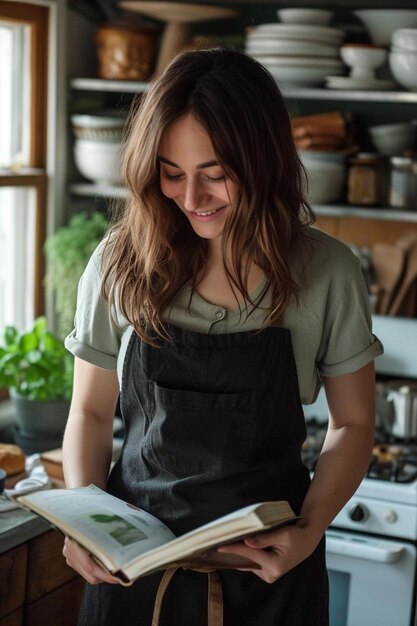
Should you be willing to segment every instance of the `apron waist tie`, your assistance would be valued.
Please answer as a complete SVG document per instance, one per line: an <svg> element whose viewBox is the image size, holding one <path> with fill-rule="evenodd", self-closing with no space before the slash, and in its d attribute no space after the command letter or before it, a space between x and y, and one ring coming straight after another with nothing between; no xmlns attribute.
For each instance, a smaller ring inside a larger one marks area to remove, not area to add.
<svg viewBox="0 0 417 626"><path fill-rule="evenodd" d="M194 571L207 573L208 579L208 626L223 626L223 606L222 587L220 578L216 570L204 568L200 569L190 568L182 568ZM168 586L179 567L175 567L166 570L160 582L155 600L154 611L151 626L159 626L159 622L163 598Z"/></svg>

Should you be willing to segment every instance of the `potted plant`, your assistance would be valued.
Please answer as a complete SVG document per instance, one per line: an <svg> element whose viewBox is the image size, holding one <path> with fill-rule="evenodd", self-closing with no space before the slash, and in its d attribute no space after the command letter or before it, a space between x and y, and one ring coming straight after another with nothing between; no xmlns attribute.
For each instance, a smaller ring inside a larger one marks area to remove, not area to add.
<svg viewBox="0 0 417 626"><path fill-rule="evenodd" d="M48 330L45 317L40 317L35 320L32 330L20 333L13 325L5 327L0 345L0 386L9 389L11 400L16 410L16 430L15 437L16 443L29 453L41 451L60 446L68 414L72 390L73 372L73 357L65 348L63 342Z"/></svg>
<svg viewBox="0 0 417 626"><path fill-rule="evenodd" d="M103 237L107 224L106 216L99 212L94 212L89 215L83 212L74 215L66 226L62 227L49 237L45 244L45 251L48 262L48 267L44 286L55 296L55 308L58 315L58 335L63 338L71 331L73 327L78 283L90 256Z"/></svg>

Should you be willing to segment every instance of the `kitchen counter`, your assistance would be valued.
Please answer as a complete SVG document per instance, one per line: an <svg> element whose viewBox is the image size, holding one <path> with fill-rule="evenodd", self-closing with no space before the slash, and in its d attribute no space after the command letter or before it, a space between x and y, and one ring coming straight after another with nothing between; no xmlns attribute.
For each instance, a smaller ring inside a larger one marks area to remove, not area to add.
<svg viewBox="0 0 417 626"><path fill-rule="evenodd" d="M50 526L38 516L34 514L19 508L4 512L0 512L0 554L1 554L38 536L50 530Z"/></svg>

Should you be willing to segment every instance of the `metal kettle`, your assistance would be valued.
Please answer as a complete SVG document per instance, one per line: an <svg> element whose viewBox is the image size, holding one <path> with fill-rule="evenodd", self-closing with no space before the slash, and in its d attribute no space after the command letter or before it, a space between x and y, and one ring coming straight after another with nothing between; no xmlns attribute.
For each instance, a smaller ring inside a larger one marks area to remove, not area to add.
<svg viewBox="0 0 417 626"><path fill-rule="evenodd" d="M384 432L395 437L408 440L417 438L417 380L411 380L404 379L400 380L394 380L383 383L376 384L376 406L377 426L383 429Z"/></svg>

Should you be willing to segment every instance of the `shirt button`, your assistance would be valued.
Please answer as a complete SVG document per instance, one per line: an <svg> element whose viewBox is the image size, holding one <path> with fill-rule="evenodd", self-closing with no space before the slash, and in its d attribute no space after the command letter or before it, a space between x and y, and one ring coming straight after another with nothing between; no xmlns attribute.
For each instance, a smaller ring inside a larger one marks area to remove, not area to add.
<svg viewBox="0 0 417 626"><path fill-rule="evenodd" d="M223 310L219 310L215 313L215 317L218 319L220 319L224 317L224 312Z"/></svg>

